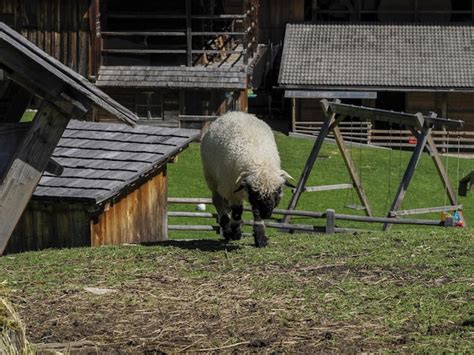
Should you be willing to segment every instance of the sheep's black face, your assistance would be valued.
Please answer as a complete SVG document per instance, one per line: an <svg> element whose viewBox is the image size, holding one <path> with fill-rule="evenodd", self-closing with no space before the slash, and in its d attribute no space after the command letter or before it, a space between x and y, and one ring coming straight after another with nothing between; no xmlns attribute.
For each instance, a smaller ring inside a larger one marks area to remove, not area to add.
<svg viewBox="0 0 474 355"><path fill-rule="evenodd" d="M252 206L252 208L258 210L259 214L262 219L267 219L271 217L274 208L276 208L280 201L282 192L281 186L276 190L271 195L267 197L263 197L258 191L254 191L253 189L249 189L248 193L249 197L249 201Z"/></svg>

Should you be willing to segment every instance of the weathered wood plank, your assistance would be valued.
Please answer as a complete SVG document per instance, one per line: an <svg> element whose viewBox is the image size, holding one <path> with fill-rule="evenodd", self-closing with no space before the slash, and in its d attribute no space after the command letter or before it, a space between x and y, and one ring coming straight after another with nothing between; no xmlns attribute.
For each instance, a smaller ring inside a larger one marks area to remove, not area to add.
<svg viewBox="0 0 474 355"><path fill-rule="evenodd" d="M70 118L66 116L50 103L45 102L36 115L31 128L22 143L13 160L12 164L0 186L0 254L3 253L8 241L30 198L53 152L55 147L67 125Z"/></svg>
<svg viewBox="0 0 474 355"><path fill-rule="evenodd" d="M392 212L397 211L400 207L403 201L414 173L422 154L427 142L428 138L431 133L431 128L427 128L429 129L425 129L418 135L416 147L412 155L405 172L388 214L389 218ZM385 231L390 229L391 225L390 223L384 223L383 230Z"/></svg>

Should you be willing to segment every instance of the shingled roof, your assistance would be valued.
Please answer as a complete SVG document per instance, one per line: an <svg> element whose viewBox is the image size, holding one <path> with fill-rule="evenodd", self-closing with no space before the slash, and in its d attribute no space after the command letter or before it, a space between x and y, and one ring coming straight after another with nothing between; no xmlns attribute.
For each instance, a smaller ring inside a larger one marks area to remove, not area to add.
<svg viewBox="0 0 474 355"><path fill-rule="evenodd" d="M38 96L45 98L54 102L75 100L84 105L93 104L129 124L133 125L138 119L135 114L111 98L80 75L37 47L20 34L0 21L0 65L6 70L8 77Z"/></svg>
<svg viewBox="0 0 474 355"><path fill-rule="evenodd" d="M125 125L87 122L72 120L69 124L53 154L53 159L65 168L62 175L58 176L44 173L33 195L36 198L53 198L85 200L90 202L101 203L121 194L123 190L154 171L183 149L200 135L198 130L164 128L160 127L141 126L131 127Z"/></svg>
<svg viewBox="0 0 474 355"><path fill-rule="evenodd" d="M97 83L99 87L152 88L196 88L237 89L245 89L247 86L247 75L245 66L225 67L207 67L203 66L193 67L161 67L129 66L102 66L99 71Z"/></svg>
<svg viewBox="0 0 474 355"><path fill-rule="evenodd" d="M416 88L474 89L474 26L470 25L381 24L371 24L324 23L320 24L287 24L279 82L280 86L288 88L337 88L348 87L375 88L379 87Z"/></svg>

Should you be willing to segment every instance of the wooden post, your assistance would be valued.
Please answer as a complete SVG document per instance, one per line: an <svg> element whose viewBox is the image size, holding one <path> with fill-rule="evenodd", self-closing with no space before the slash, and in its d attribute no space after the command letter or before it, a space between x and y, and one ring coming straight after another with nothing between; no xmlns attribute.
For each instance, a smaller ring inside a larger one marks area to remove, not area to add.
<svg viewBox="0 0 474 355"><path fill-rule="evenodd" d="M192 60L192 26L191 9L192 7L191 0L186 0L186 5L185 3L186 11L186 27L187 49L187 66L191 67L193 63Z"/></svg>
<svg viewBox="0 0 474 355"><path fill-rule="evenodd" d="M13 157L11 166L6 173L5 177L0 186L0 256L4 251L10 237L44 171L53 152L69 121L70 117L64 114L49 102L44 102L40 109L36 115L31 128L25 137L15 156Z"/></svg>
<svg viewBox="0 0 474 355"><path fill-rule="evenodd" d="M333 209L327 209L326 212L326 233L329 234L334 234L335 232L335 210Z"/></svg>
<svg viewBox="0 0 474 355"><path fill-rule="evenodd" d="M329 132L329 128L333 119L335 115L331 117L326 117L311 151L295 190L292 196L289 204L287 210L294 210L304 189L305 185L307 181L319 154L325 139ZM286 215L283 219L283 223L290 223L291 215Z"/></svg>
<svg viewBox="0 0 474 355"><path fill-rule="evenodd" d="M248 102L247 89L246 91L245 89L240 91L239 102L239 110L244 112L248 112Z"/></svg>
<svg viewBox="0 0 474 355"><path fill-rule="evenodd" d="M295 132L296 124L296 98L292 98L291 100L292 106L292 120L291 131L294 132Z"/></svg>
<svg viewBox="0 0 474 355"><path fill-rule="evenodd" d="M369 216L374 216L366 194L359 176L358 175L355 166L346 146L342 135L340 131L339 127L334 127L333 131L338 147L342 155L346 167L349 172L353 185L356 190L358 195L361 202L365 208L365 213Z"/></svg>
<svg viewBox="0 0 474 355"><path fill-rule="evenodd" d="M432 128L425 128L418 134L417 139L417 143L415 149L409 162L406 170L402 179L398 190L393 202L390 210L387 217L391 217L392 213L391 212L397 211L400 207L402 203L412 178L417 165L420 159L427 142L428 138L431 134ZM385 231L390 229L391 225L390 223L384 223L383 230Z"/></svg>

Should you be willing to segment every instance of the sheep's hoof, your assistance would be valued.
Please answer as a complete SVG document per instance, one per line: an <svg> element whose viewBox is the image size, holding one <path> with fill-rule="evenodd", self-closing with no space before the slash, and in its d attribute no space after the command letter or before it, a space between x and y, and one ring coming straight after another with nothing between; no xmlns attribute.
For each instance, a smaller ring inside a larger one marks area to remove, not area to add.
<svg viewBox="0 0 474 355"><path fill-rule="evenodd" d="M240 240L242 237L241 224L239 223L235 224L232 224L231 227L232 232L230 236L230 239L233 240Z"/></svg>
<svg viewBox="0 0 474 355"><path fill-rule="evenodd" d="M259 237L255 236L255 247L260 248L266 247L268 244L268 237L264 235Z"/></svg>

